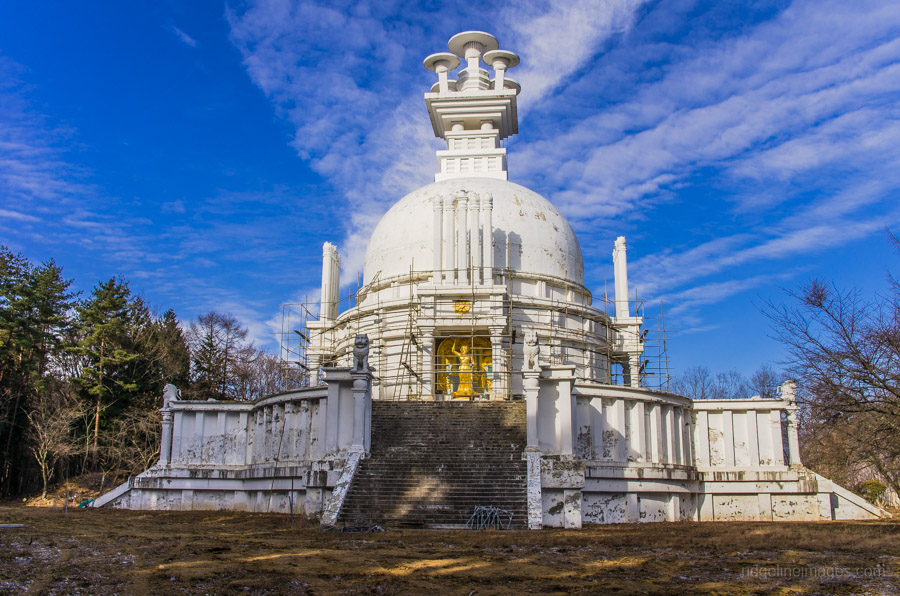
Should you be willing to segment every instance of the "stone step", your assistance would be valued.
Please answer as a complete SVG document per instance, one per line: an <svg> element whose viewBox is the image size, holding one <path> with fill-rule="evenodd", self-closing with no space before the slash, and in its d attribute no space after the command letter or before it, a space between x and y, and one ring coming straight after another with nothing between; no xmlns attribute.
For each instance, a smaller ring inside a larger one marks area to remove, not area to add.
<svg viewBox="0 0 900 596"><path fill-rule="evenodd" d="M522 457L525 444L525 403L521 402L376 402L372 406L372 447L370 457L361 462L339 517L339 523L345 525L361 521L397 527L464 527L476 506L492 505L513 512L513 527L526 527L526 465Z"/></svg>

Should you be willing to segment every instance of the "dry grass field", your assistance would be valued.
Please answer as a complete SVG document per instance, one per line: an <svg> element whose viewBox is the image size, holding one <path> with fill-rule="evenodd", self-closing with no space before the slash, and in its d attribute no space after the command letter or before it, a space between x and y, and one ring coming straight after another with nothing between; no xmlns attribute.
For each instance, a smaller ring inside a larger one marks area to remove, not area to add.
<svg viewBox="0 0 900 596"><path fill-rule="evenodd" d="M24 524L21 528L0 528L0 593L71 594L429 594L589 593L710 594L900 594L900 524L896 522L782 523L689 523L598 526L578 531L469 531L409 530L359 534L324 531L302 520L291 526L287 516L214 512L145 512L70 509L66 517L60 509L0 505L0 524Z"/></svg>

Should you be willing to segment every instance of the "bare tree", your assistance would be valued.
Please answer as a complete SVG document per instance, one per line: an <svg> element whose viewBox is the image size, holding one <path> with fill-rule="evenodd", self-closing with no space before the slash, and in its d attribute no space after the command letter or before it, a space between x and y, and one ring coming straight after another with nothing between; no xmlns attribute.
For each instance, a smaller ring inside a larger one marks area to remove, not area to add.
<svg viewBox="0 0 900 596"><path fill-rule="evenodd" d="M697 366L685 370L683 374L672 382L672 388L674 392L695 399L711 399L715 397L716 389L715 380L707 367L701 366Z"/></svg>
<svg viewBox="0 0 900 596"><path fill-rule="evenodd" d="M73 454L78 450L77 442L72 433L72 425L82 414L83 407L81 401L70 384L51 380L45 389L35 394L27 415L29 423L28 436L35 459L40 469L42 478L42 498L46 497L48 485L57 462L62 458Z"/></svg>
<svg viewBox="0 0 900 596"><path fill-rule="evenodd" d="M877 473L895 492L900 493L900 290L895 283L892 296L866 299L857 291L842 291L815 279L804 286L798 293L790 293L791 300L784 304L768 304L767 313L777 336L788 348L791 360L790 373L801 382L798 396L808 429L841 437L845 448L841 456L855 458L846 465L862 465Z"/></svg>
<svg viewBox="0 0 900 596"><path fill-rule="evenodd" d="M126 411L115 419L109 432L105 433L101 451L104 461L104 468L121 473L137 474L151 467L159 459L161 416L157 410L150 411L143 409L135 408Z"/></svg>
<svg viewBox="0 0 900 596"><path fill-rule="evenodd" d="M251 344L241 349L235 362L234 373L236 381L236 398L240 400L253 400L289 389L279 358L275 355L257 348Z"/></svg>
<svg viewBox="0 0 900 596"><path fill-rule="evenodd" d="M748 389L750 394L759 396L764 399L776 399L778 396L778 388L783 381L787 380L787 376L782 373L776 372L771 366L764 364L759 367L751 377L748 383Z"/></svg>

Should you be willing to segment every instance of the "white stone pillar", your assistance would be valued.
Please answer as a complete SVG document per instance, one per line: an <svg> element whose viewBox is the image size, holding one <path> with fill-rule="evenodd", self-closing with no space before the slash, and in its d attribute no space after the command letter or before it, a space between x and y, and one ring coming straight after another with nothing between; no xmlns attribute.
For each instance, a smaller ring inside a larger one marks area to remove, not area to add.
<svg viewBox="0 0 900 596"><path fill-rule="evenodd" d="M443 223L442 219L443 213L443 201L440 195L432 198L433 204L433 275L432 282L436 285L441 283L441 278L443 243L443 231L442 227Z"/></svg>
<svg viewBox="0 0 900 596"><path fill-rule="evenodd" d="M684 436L683 425L684 409L679 407L672 407L673 416L672 439L673 451L672 463L678 465L683 465L686 463L684 459L684 453L683 440Z"/></svg>
<svg viewBox="0 0 900 596"><path fill-rule="evenodd" d="M666 463L671 464L676 464L675 451L676 429L673 406L666 405L663 410L663 423L665 430L665 447L662 460Z"/></svg>
<svg viewBox="0 0 900 596"><path fill-rule="evenodd" d="M615 314L616 318L626 318L630 317L629 311L628 294L627 264L626 255L626 242L624 236L619 236L616 241L613 253L615 298ZM634 375L638 371L632 371Z"/></svg>
<svg viewBox="0 0 900 596"><path fill-rule="evenodd" d="M758 418L756 410L748 410L746 414L747 428L747 434L749 457L749 466L760 466L760 449L758 425Z"/></svg>
<svg viewBox="0 0 900 596"><path fill-rule="evenodd" d="M780 391L782 398L787 404L785 408L787 416L787 433L789 457L789 464L793 466L801 464L799 444L798 423L798 418L797 414L799 410L796 404L796 383L792 380L788 380L780 385Z"/></svg>
<svg viewBox="0 0 900 596"><path fill-rule="evenodd" d="M641 363L640 354L632 353L628 355L628 364L627 366L628 370L627 385L631 387L640 387L640 365Z"/></svg>
<svg viewBox="0 0 900 596"><path fill-rule="evenodd" d="M644 408L649 407L649 412L650 431L649 429L650 449L648 455L648 460L654 463L662 463L661 453L662 439L663 441L662 430L662 419L661 412L662 406L658 403L647 403Z"/></svg>
<svg viewBox="0 0 900 596"><path fill-rule="evenodd" d="M612 406L606 410L611 413L610 420L612 429L616 438L616 448L612 456L615 461L626 462L628 458L628 448L626 438L626 415L625 400L617 398L612 402Z"/></svg>
<svg viewBox="0 0 900 596"><path fill-rule="evenodd" d="M436 383L436 370L434 338L432 329L428 328L420 328L423 351L423 362L425 373L422 377L423 383L422 396L431 396L432 400L436 400L434 388Z"/></svg>
<svg viewBox="0 0 900 596"><path fill-rule="evenodd" d="M162 410L162 425L159 464L166 467L171 461L172 436L173 422L173 413L167 408Z"/></svg>
<svg viewBox="0 0 900 596"><path fill-rule="evenodd" d="M503 351L502 336L503 328L497 327L493 327L489 330L491 334L490 338L492 353L492 385L493 399L498 400L503 399L506 394L506 387L507 377L505 367L505 361L503 357Z"/></svg>
<svg viewBox="0 0 900 596"><path fill-rule="evenodd" d="M556 384L558 389L557 414L557 436L560 447L560 454L564 456L570 456L574 454L574 397L571 392L574 379L574 366L565 366L550 367L553 372L553 380Z"/></svg>
<svg viewBox="0 0 900 596"><path fill-rule="evenodd" d="M797 413L799 408L795 406L787 408L787 433L789 452L789 465L794 466L801 465L801 461L799 445L798 422L798 418Z"/></svg>
<svg viewBox="0 0 900 596"><path fill-rule="evenodd" d="M492 195L486 194L481 197L481 225L482 239L481 243L482 255L481 260L483 269L482 274L483 283L486 285L493 285L493 258L494 254L493 247L492 220Z"/></svg>
<svg viewBox="0 0 900 596"><path fill-rule="evenodd" d="M527 370L523 372L523 387L526 395L527 433L526 451L539 451L538 422L538 400L540 371Z"/></svg>
<svg viewBox="0 0 900 596"><path fill-rule="evenodd" d="M784 465L784 445L781 427L781 410L772 410L770 414L771 440L773 445L773 464L779 466Z"/></svg>
<svg viewBox="0 0 900 596"><path fill-rule="evenodd" d="M462 284L468 284L467 267L468 267L467 240L468 200L467 194L459 193L457 196L456 207L457 247L456 258L456 263L457 283Z"/></svg>
<svg viewBox="0 0 900 596"><path fill-rule="evenodd" d="M320 316L323 321L329 321L336 318L338 309L338 299L340 268L340 258L336 246L328 242L323 244L323 259Z"/></svg>
<svg viewBox="0 0 900 596"><path fill-rule="evenodd" d="M352 383L352 391L354 399L353 437L350 452L365 452L367 443L366 436L367 425L365 420L367 409L366 401L372 398L370 390L372 374L367 371L351 371Z"/></svg>
<svg viewBox="0 0 900 596"><path fill-rule="evenodd" d="M468 254L467 267L468 271L467 275L474 285L479 283L480 272L481 268L481 253L480 244L481 238L479 222L480 216L480 205L481 201L479 196L474 194L469 198L467 231L468 241Z"/></svg>
<svg viewBox="0 0 900 596"><path fill-rule="evenodd" d="M644 403L641 401L634 401L628 412L629 420L628 449L628 461L643 462L645 459L645 445L644 432L645 428L644 411Z"/></svg>
<svg viewBox="0 0 900 596"><path fill-rule="evenodd" d="M455 223L454 198L448 195L442 198L443 218L443 229L442 242L443 246L442 255L442 264L444 283L452 283L454 272L453 272L455 260Z"/></svg>

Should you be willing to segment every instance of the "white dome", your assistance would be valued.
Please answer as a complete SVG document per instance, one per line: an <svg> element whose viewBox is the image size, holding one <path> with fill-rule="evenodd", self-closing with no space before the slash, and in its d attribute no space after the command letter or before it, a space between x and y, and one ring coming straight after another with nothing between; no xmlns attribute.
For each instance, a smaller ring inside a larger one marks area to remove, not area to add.
<svg viewBox="0 0 900 596"><path fill-rule="evenodd" d="M366 285L377 276L382 280L397 276L408 275L411 267L414 271L431 271L433 266L433 199L453 194L461 190L493 196L492 218L495 268L510 266L517 271L566 279L581 285L584 279L582 254L578 240L569 223L547 199L524 187L504 180L475 177L444 180L419 188L401 199L380 219L367 246L364 269L364 278ZM507 245L519 245L521 250L512 250L508 261Z"/></svg>

